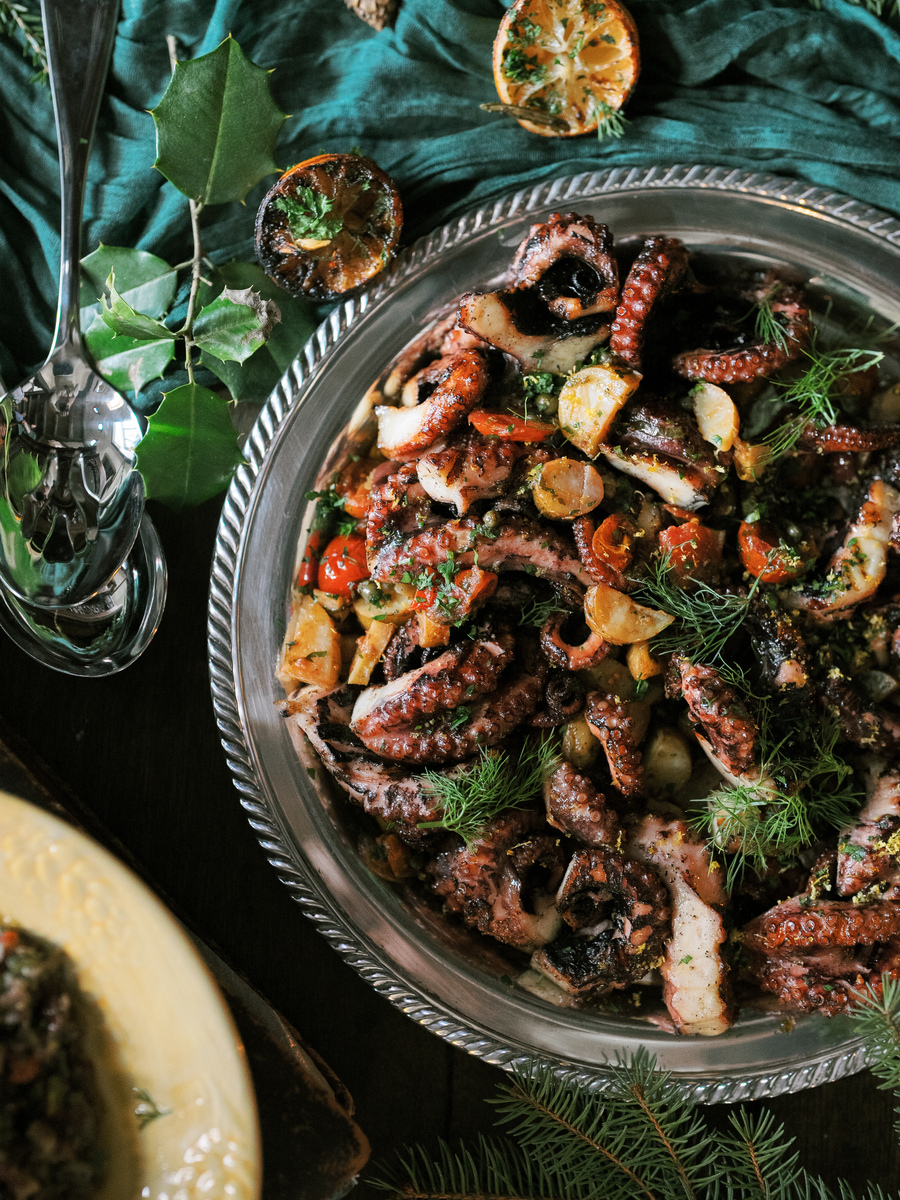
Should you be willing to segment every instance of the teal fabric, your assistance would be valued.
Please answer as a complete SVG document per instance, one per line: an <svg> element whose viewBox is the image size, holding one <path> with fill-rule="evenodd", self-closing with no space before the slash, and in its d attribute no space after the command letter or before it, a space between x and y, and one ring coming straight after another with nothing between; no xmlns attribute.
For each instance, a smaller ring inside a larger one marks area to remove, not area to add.
<svg viewBox="0 0 900 1200"><path fill-rule="evenodd" d="M900 36L885 22L844 0L824 0L821 11L800 0L629 0L641 37L643 66L639 85L627 109L631 124L622 140L547 138L527 133L507 117L480 111L479 103L496 99L491 72L491 45L505 6L498 0L403 0L395 29L375 33L337 0L125 0L94 151L86 204L85 254L101 241L151 250L175 262L190 254L186 201L153 169L155 130L147 112L163 94L169 74L166 34L175 35L181 59L207 53L231 32L254 61L272 69L274 98L290 116L278 148L283 167L322 150L361 149L395 177L406 209L406 242L492 195L557 175L617 166L697 162L797 175L900 215ZM58 172L49 89L28 84L31 67L7 40L0 42L0 373L12 384L43 356L52 333L58 254ZM241 205L220 206L204 213L204 245L214 261L252 257L252 218L265 182Z"/></svg>

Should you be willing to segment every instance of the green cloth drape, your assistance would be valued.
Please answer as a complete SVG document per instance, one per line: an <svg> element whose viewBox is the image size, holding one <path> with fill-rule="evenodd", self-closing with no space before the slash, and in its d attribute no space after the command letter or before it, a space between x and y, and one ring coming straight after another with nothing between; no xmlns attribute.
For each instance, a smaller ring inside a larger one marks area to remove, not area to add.
<svg viewBox="0 0 900 1200"><path fill-rule="evenodd" d="M500 0L403 0L395 29L374 32L337 0L125 0L94 150L87 193L84 253L99 243L138 246L177 262L188 256L187 202L153 168L155 138L150 109L165 90L170 68L165 36L175 35L182 59L210 51L230 32L254 61L272 69L274 98L290 116L278 147L283 167L322 150L362 149L394 177L401 190L407 217L405 240L418 236L473 203L533 181L592 168L659 163L713 163L796 175L900 214L900 37L887 23L844 0L826 0L819 11L804 0L629 0L641 37L643 72L627 111L631 124L622 140L547 138L527 133L507 117L480 111L479 103L496 99L490 68L491 44L504 9ZM11 42L0 43L0 269L4 283L0 323L0 373L12 384L44 356L53 327L58 251L58 170L49 89L28 83L33 70ZM252 257L253 212L267 185L263 183L240 205L213 207L204 214L206 248L215 261Z"/></svg>

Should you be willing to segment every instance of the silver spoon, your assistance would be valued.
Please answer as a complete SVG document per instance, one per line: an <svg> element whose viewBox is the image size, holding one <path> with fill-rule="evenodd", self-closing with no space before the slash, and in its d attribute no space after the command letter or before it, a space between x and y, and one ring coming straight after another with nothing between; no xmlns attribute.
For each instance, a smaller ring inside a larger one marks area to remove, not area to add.
<svg viewBox="0 0 900 1200"><path fill-rule="evenodd" d="M125 669L144 651L157 630L164 607L167 587L167 575L161 545L155 528L146 513L141 520L139 536L130 554L108 582L89 601L73 607L50 609L21 602L0 592L0 628L25 652L45 665L66 674L89 677L105 676Z"/></svg>
<svg viewBox="0 0 900 1200"><path fill-rule="evenodd" d="M0 463L0 580L18 600L49 608L77 606L99 592L127 557L140 528L144 497L143 481L134 469L136 445L142 435L138 419L126 400L96 373L82 349L79 315L80 233L89 153L115 32L119 0L41 0L60 153L61 183L61 259L58 310L53 346L43 367L4 399L5 447Z"/></svg>

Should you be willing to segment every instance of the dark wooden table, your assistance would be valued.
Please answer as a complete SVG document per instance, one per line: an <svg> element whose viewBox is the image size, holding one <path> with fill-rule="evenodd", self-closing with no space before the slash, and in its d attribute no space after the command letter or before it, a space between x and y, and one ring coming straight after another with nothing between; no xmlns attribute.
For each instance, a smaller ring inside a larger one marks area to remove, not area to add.
<svg viewBox="0 0 900 1200"><path fill-rule="evenodd" d="M491 1126L490 1098L504 1079L502 1072L450 1046L403 1015L364 983L315 931L269 866L241 807L220 747L209 695L205 628L208 579L219 506L216 501L178 516L152 506L171 569L169 600L160 632L142 659L124 673L104 680L79 680L43 669L4 638L0 642L0 717L10 738L28 755L37 756L119 840L174 907L277 1007L338 1074L356 1101L356 1118L371 1142L374 1162L406 1143L470 1136ZM892 1099L865 1073L811 1091L775 1099L770 1105L794 1137L803 1162L830 1181L841 1175L859 1186L866 1180L891 1188L900 1180L900 1152L892 1128ZM709 1119L723 1124L727 1108L709 1109ZM278 1200L291 1192L269 1186L265 1195ZM374 1195L363 1183L356 1196Z"/></svg>

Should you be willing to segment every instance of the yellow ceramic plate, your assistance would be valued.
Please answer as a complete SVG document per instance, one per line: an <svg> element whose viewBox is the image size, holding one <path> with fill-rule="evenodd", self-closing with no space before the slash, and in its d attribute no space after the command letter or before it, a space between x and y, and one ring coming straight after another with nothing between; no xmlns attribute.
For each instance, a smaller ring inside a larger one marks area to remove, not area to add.
<svg viewBox="0 0 900 1200"><path fill-rule="evenodd" d="M32 805L0 792L0 918L60 944L74 961L82 989L97 1005L94 1055L106 1101L110 1172L101 1200L254 1200L259 1195L261 1166L257 1116L248 1070L229 1012L209 974L178 924L151 892L115 858L83 834ZM135 1112L144 1097L163 1113L141 1126Z"/></svg>

